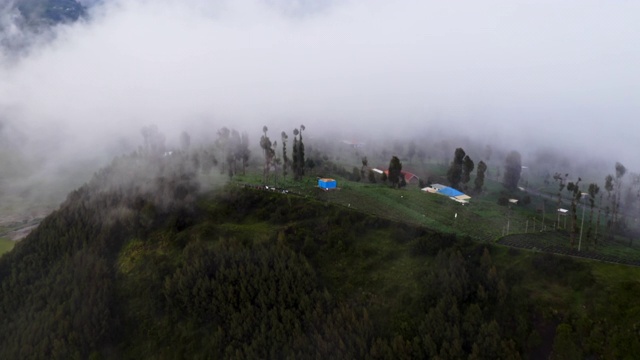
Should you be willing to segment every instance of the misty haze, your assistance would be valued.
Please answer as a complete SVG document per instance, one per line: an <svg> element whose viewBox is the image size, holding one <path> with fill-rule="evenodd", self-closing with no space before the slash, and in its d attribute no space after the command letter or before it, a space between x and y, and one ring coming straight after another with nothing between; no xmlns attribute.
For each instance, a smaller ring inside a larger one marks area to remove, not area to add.
<svg viewBox="0 0 640 360"><path fill-rule="evenodd" d="M640 159L637 155L640 111L640 5L633 2L474 1L199 0L0 0L0 319L0 358L297 358L554 358L632 358L640 352L640 309L635 298L640 288Z"/></svg>

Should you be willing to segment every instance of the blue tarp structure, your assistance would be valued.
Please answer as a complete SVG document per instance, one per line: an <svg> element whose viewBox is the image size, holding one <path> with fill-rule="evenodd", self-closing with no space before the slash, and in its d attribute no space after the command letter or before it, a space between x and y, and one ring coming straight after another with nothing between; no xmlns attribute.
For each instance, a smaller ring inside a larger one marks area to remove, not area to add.
<svg viewBox="0 0 640 360"><path fill-rule="evenodd" d="M444 195L451 197L455 197L457 196L464 195L464 193L450 187L445 187L438 190L438 193Z"/></svg>
<svg viewBox="0 0 640 360"><path fill-rule="evenodd" d="M333 179L323 178L318 180L318 186L323 189L335 189L337 186L337 181Z"/></svg>

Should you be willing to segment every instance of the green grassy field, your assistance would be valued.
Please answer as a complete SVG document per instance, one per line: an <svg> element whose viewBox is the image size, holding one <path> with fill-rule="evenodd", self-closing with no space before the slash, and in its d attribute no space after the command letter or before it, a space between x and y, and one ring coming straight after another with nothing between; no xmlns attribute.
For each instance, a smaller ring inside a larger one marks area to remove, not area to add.
<svg viewBox="0 0 640 360"><path fill-rule="evenodd" d="M570 247L570 235L566 230L555 231L557 219L554 215L555 204L553 200L543 199L523 191L512 194L507 194L500 183L491 179L485 180L485 191L481 194L473 194L470 203L464 206L446 197L421 191L417 184L408 184L404 189L393 189L387 184L364 181L354 182L339 176L334 176L338 183L338 190L323 191L315 186L315 177L308 176L302 181L293 181L290 176L285 182L281 177L272 184L297 194L340 205L347 208L382 218L409 224L422 226L442 232L468 236L476 241L493 242L510 235L525 236L527 243L535 241L538 249L556 249L547 251L573 252L577 246L578 236L574 247ZM595 246L584 237L581 249L592 252L591 259L598 259L597 255L632 260L640 260L640 248L626 246L622 243L610 242L602 242ZM234 178L237 183L261 184L262 176L248 175ZM497 204L499 197L515 197L521 199L517 205L501 206ZM429 173L437 173L443 170L436 165L425 167ZM560 218L560 227L570 227L569 218L564 225L564 218ZM545 207L544 224L541 208ZM527 204L523 199L528 196L530 200ZM539 232L544 228L545 232Z"/></svg>
<svg viewBox="0 0 640 360"><path fill-rule="evenodd" d="M15 246L15 242L8 239L2 238L0 238L0 255L1 255L11 250Z"/></svg>
<svg viewBox="0 0 640 360"><path fill-rule="evenodd" d="M421 191L416 184L412 184L403 189L392 189L387 185L379 183L375 184L364 182L353 182L336 176L340 189L332 191L323 191L315 187L315 178L307 178L302 182L296 182L289 180L284 182L280 181L278 186L306 196L312 196L321 200L338 204L354 210L392 220L418 225L426 226L433 229L446 232L454 232L487 241L501 235L502 223L506 223L506 208L501 208L494 205L489 205L488 201L476 200L464 206L445 197ZM241 183L260 183L257 177L246 176L235 179Z"/></svg>
<svg viewBox="0 0 640 360"><path fill-rule="evenodd" d="M493 241L507 233L532 232L536 226L540 228L541 217L534 212L531 206L520 205L509 207L496 205L497 196L492 193L473 196L469 204L462 205L446 197L421 191L416 185L410 185L403 189L393 189L383 184L373 184L358 182L351 182L341 179L341 189L337 191L317 192L320 198L378 216L404 222L426 226L440 231L451 232L469 236L479 241ZM548 219L547 226L552 226ZM497 186L491 182L493 187Z"/></svg>

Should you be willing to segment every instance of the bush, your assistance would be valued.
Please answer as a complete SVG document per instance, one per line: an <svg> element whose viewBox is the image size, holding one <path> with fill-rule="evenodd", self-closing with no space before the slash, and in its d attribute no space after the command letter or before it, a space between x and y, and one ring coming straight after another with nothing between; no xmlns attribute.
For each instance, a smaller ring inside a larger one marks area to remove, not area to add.
<svg viewBox="0 0 640 360"><path fill-rule="evenodd" d="M413 254L419 256L425 256L423 255L433 256L437 255L440 250L446 249L453 246L456 242L457 238L455 234L434 233L434 234L425 235L420 237L416 239L412 249Z"/></svg>
<svg viewBox="0 0 640 360"><path fill-rule="evenodd" d="M318 247L314 240L309 236L306 236L301 251L307 258L311 258L312 257L317 253L318 249Z"/></svg>
<svg viewBox="0 0 640 360"><path fill-rule="evenodd" d="M588 267L570 257L560 256L548 253L543 254L532 259L532 265L538 272L544 276L557 281L562 284L571 286L576 289L585 287L593 283L593 276Z"/></svg>
<svg viewBox="0 0 640 360"><path fill-rule="evenodd" d="M392 237L394 241L400 244L403 244L409 242L413 238L412 234L403 227L402 226L398 226L393 230Z"/></svg>

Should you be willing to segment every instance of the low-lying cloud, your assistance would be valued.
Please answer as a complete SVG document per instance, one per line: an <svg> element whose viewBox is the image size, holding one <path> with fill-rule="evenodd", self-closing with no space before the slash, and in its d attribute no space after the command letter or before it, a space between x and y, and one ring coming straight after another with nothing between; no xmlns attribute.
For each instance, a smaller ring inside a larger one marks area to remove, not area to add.
<svg viewBox="0 0 640 360"><path fill-rule="evenodd" d="M87 158L125 144L135 146L141 126L153 123L169 135L167 140L176 142L182 129L213 138L217 129L225 125L248 130L255 140L265 124L278 133L304 122L310 133L339 129L348 131L412 136L436 128L447 128L488 143L501 142L512 148L549 144L587 158L589 153L611 154L612 159L639 168L635 154L640 112L640 47L638 43L640 5L635 2L557 1L413 1L409 0L281 1L128 0L107 2L90 10L88 19L54 28L54 40L30 48L27 54L17 59L4 55L0 72L0 117L20 131L27 147L61 162Z"/></svg>

